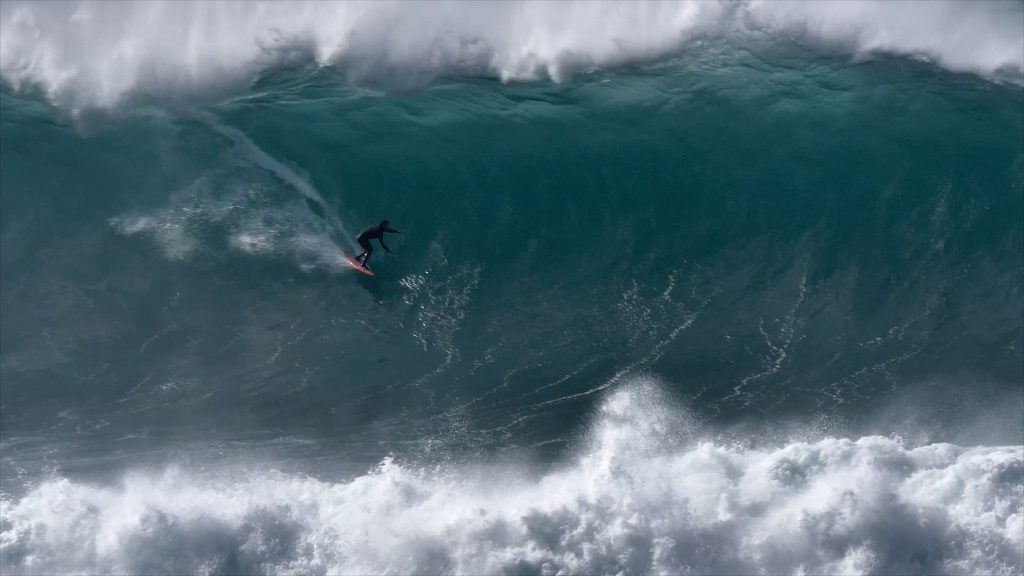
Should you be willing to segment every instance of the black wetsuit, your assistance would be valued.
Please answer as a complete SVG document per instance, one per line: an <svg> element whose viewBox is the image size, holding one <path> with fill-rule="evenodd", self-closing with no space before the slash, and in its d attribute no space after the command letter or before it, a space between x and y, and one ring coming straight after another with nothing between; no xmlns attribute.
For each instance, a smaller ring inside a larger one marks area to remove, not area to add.
<svg viewBox="0 0 1024 576"><path fill-rule="evenodd" d="M399 230L390 228L387 224L382 223L377 225L369 227L360 232L356 239L360 246L363 248L364 252L355 258L365 266L373 252L373 248L370 242L373 239L377 239L385 250L390 252L390 248L383 242L383 236L385 232L396 233L400 233Z"/></svg>

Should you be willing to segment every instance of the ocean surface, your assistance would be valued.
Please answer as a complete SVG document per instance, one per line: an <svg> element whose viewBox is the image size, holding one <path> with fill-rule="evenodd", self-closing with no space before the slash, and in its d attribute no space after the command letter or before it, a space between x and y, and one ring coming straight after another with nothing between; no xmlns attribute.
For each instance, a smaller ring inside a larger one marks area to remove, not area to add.
<svg viewBox="0 0 1024 576"><path fill-rule="evenodd" d="M0 569L5 574L1022 574L1024 561L1024 11L1022 3L416 3L412 4L10 3L0 6ZM353 233L384 218L401 231L373 254L373 279L349 269L341 250L356 250Z"/></svg>

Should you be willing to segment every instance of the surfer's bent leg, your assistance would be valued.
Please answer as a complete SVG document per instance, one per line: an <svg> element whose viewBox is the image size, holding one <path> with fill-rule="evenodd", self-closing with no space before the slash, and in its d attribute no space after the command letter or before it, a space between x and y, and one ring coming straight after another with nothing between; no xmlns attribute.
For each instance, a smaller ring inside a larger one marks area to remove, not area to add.
<svg viewBox="0 0 1024 576"><path fill-rule="evenodd" d="M365 266L367 262L373 251L372 245L368 239L358 239L358 244L363 248L364 252L355 258Z"/></svg>

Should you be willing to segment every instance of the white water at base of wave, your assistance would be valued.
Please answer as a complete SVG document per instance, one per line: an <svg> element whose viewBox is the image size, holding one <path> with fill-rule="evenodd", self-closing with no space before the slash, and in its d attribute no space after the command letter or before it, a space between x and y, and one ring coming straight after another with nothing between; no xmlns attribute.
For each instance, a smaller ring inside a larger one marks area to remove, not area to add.
<svg viewBox="0 0 1024 576"><path fill-rule="evenodd" d="M161 474L131 473L115 486L94 486L60 478L45 480L20 499L2 502L0 554L5 573L272 573L279 574L432 573L489 574L514 573L868 574L878 573L1019 574L1024 565L1024 446L961 447L945 443L911 447L894 438L874 436L852 439L828 437L753 448L700 439L700 428L670 402L656 383L641 378L619 388L605 400L578 455L559 469L537 476L516 465L411 468L389 458L364 476L336 482L271 472L213 479L173 467Z"/></svg>
<svg viewBox="0 0 1024 576"><path fill-rule="evenodd" d="M15 87L40 87L52 102L71 110L110 108L136 95L173 99L234 86L252 80L259 71L296 57L344 68L352 79L383 77L398 83L421 83L440 74L487 74L509 81L549 78L559 82L580 69L609 67L661 58L678 52L695 39L756 32L822 44L856 56L882 52L928 59L952 70L1020 77L1024 74L1024 11L1018 2L749 0L745 2L686 0L671 2L295 2L189 2L144 0L135 2L5 2L0 5L0 78Z"/></svg>

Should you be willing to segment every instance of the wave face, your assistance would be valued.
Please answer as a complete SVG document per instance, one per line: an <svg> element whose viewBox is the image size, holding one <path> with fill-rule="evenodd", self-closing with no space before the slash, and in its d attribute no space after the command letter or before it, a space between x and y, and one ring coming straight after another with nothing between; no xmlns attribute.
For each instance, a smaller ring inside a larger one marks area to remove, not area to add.
<svg viewBox="0 0 1024 576"><path fill-rule="evenodd" d="M0 563L5 573L668 573L1019 574L1024 568L1024 91L1012 80L1020 4L750 4L510 4L454 5L266 4L246 12L229 3L108 4L0 4ZM402 232L372 256L376 279L355 274L341 258L355 231L387 216ZM986 29L985 42L957 44L974 26Z"/></svg>

